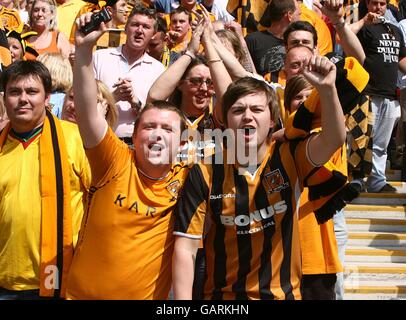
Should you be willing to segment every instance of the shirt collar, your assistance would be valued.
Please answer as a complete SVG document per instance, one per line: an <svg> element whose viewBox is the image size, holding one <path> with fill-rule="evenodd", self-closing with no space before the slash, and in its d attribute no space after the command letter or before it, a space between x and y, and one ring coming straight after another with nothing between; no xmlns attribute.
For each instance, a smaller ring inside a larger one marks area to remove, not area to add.
<svg viewBox="0 0 406 320"><path fill-rule="evenodd" d="M153 62L154 58L151 57L148 53L144 52L144 54L130 66L130 68L136 65L143 63L151 64ZM117 47L116 46L115 50L111 51L111 54L114 55L120 56L125 60L127 61L123 53L123 45L121 45Z"/></svg>

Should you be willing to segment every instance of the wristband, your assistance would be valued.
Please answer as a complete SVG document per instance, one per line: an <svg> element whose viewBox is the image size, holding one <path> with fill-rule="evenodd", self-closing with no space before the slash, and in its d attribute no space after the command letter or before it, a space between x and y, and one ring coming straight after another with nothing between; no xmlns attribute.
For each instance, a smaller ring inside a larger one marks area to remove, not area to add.
<svg viewBox="0 0 406 320"><path fill-rule="evenodd" d="M190 50L186 50L183 54L187 56L189 56L193 61L196 57L195 54L193 54Z"/></svg>
<svg viewBox="0 0 406 320"><path fill-rule="evenodd" d="M338 22L333 24L333 26L335 29L339 29L344 27L345 24L345 20L344 19L340 19Z"/></svg>

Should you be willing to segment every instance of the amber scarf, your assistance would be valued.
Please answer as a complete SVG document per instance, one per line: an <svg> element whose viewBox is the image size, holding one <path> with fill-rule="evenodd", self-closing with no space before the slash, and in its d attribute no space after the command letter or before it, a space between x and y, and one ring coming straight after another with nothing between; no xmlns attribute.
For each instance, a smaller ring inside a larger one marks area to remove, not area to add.
<svg viewBox="0 0 406 320"><path fill-rule="evenodd" d="M67 151L63 132L59 120L47 111L42 133L39 139L40 159L40 175L39 180L41 187L41 224L40 247L40 296L51 297L65 296L67 275L72 259L73 254L71 209L70 202L70 173ZM3 130L0 135L0 152L6 140L11 127L9 123Z"/></svg>

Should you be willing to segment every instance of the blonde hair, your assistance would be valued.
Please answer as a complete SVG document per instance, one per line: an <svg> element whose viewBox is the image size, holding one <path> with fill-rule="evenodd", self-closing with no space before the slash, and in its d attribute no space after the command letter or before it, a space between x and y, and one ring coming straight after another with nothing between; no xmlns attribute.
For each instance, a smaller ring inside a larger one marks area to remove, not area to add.
<svg viewBox="0 0 406 320"><path fill-rule="evenodd" d="M71 66L68 59L63 57L60 53L44 53L39 55L36 60L42 62L46 66L49 71L51 75L52 81L52 92L67 92L72 85L73 78L73 74Z"/></svg>
<svg viewBox="0 0 406 320"><path fill-rule="evenodd" d="M32 16L33 10L37 2L44 2L48 4L50 8L50 13L51 17L49 25L49 31L52 31L57 30L57 4L55 0L34 0L30 9L28 23L32 30Z"/></svg>
<svg viewBox="0 0 406 320"><path fill-rule="evenodd" d="M118 111L116 106L116 102L113 95L107 86L102 81L98 80L96 80L98 94L98 98L104 99L106 101L107 105L107 109L106 113L105 118L109 126L114 129L117 123L118 119Z"/></svg>

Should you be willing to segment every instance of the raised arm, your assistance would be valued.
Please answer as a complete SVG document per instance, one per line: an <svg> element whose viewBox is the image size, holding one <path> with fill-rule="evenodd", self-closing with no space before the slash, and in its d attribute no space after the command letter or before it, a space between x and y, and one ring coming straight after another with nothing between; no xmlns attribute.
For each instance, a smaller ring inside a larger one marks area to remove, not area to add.
<svg viewBox="0 0 406 320"><path fill-rule="evenodd" d="M355 57L359 61L362 66L365 59L365 53L361 44L357 36L345 22L344 17L344 13L343 6L341 1L325 0L323 6L318 1L314 1L313 4L315 6L319 9L329 18L335 29L340 39L340 43L346 55Z"/></svg>
<svg viewBox="0 0 406 320"><path fill-rule="evenodd" d="M106 28L105 24L101 23L99 29L85 36L79 29L91 20L92 13L86 13L76 20L77 29L75 35L75 60L73 76L73 84L75 109L77 116L77 121L85 148L91 148L97 146L103 139L107 129L107 123L104 117L97 109L97 87L94 74L92 62L92 51L94 46L101 35L105 32Z"/></svg>
<svg viewBox="0 0 406 320"><path fill-rule="evenodd" d="M316 165L321 165L327 162L338 148L342 146L345 141L346 136L345 123L344 117L335 86L336 68L334 64L328 58L320 56L315 56L303 67L303 74L306 78L316 89L320 98L322 132L312 137L308 146L308 155L311 161Z"/></svg>
<svg viewBox="0 0 406 320"><path fill-rule="evenodd" d="M371 24L378 23L380 22L378 14L370 12L368 12L363 18L356 22L349 25L349 26L353 33L357 34L362 28L365 25Z"/></svg>
<svg viewBox="0 0 406 320"><path fill-rule="evenodd" d="M213 82L216 95L216 104L214 110L214 115L217 121L222 125L222 112L221 110L222 98L232 80L223 62L213 44L212 38L215 33L210 20L209 14L206 9L202 6L202 12L204 19L203 25L204 31L202 37L202 43L204 47L207 60Z"/></svg>
<svg viewBox="0 0 406 320"><path fill-rule="evenodd" d="M203 28L195 28L192 35L192 38L184 54L179 57L175 62L168 67L154 83L148 92L147 103L152 101L159 100L167 100L174 91L189 65L192 61L196 54L199 52L200 40L203 30Z"/></svg>

